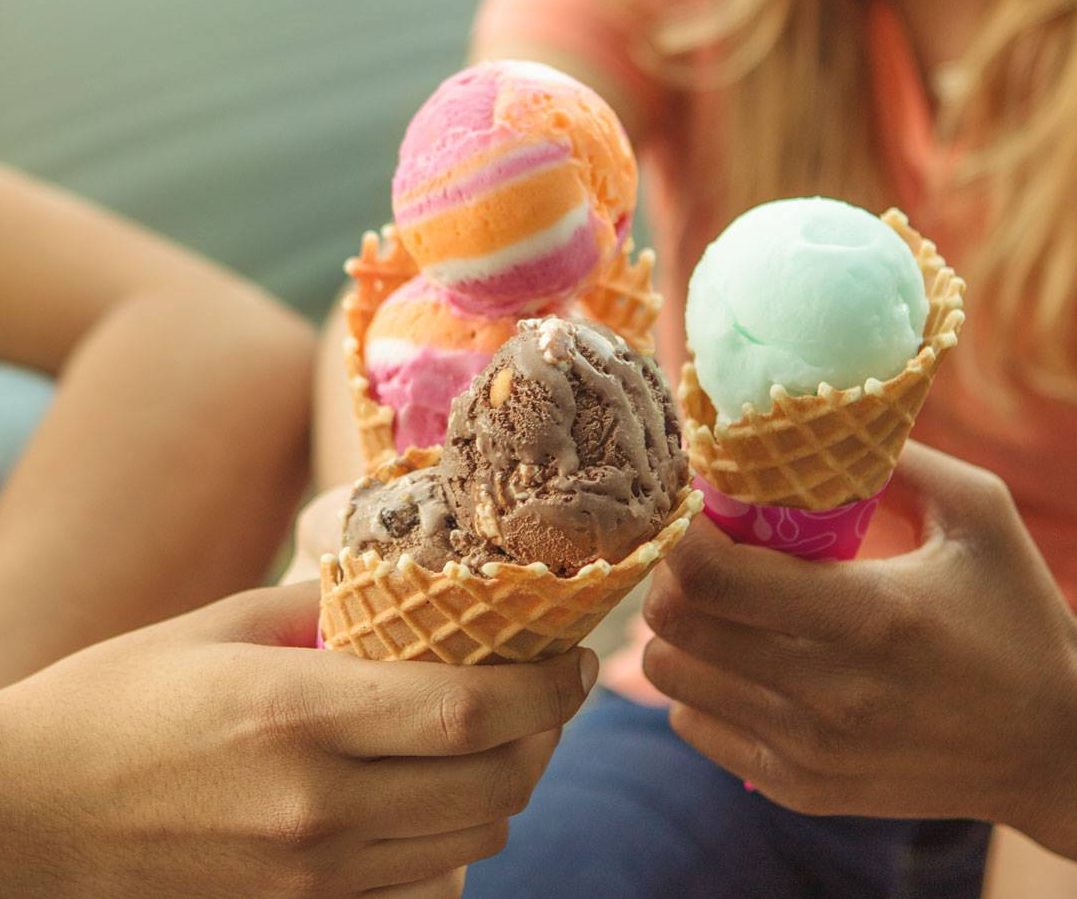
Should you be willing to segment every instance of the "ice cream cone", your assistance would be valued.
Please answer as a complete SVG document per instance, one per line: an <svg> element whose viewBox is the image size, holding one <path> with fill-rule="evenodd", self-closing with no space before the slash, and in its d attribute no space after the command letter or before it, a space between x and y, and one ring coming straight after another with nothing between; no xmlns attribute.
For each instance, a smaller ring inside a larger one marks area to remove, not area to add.
<svg viewBox="0 0 1077 899"><path fill-rule="evenodd" d="M373 400L362 361L361 349L367 328L376 309L386 298L418 272L417 267L400 242L392 225L386 225L381 232L369 231L364 234L359 254L346 262L345 270L354 280L354 289L345 294L342 303L348 332L344 342L345 363L364 468L371 468L394 456L396 451L393 436L394 409Z"/></svg>
<svg viewBox="0 0 1077 899"><path fill-rule="evenodd" d="M597 286L582 297L580 302L586 316L609 327L642 352L654 353L653 330L663 299L653 286L654 251L650 249L640 250L634 262L632 256L634 247L631 240L626 240L620 255L600 280Z"/></svg>
<svg viewBox="0 0 1077 899"><path fill-rule="evenodd" d="M373 399L363 360L362 349L367 330L378 307L386 298L418 273L418 268L399 239L393 225L386 225L380 233L369 231L364 235L359 255L347 261L345 271L354 278L355 289L346 294L342 301L347 325L344 352L364 468L368 471L397 453L393 437L394 409ZM654 252L650 250L641 251L633 262L631 241L626 241L622 253L596 287L579 300L585 315L608 326L643 352L653 352L654 344L652 332L662 300L653 287Z"/></svg>
<svg viewBox="0 0 1077 899"><path fill-rule="evenodd" d="M359 556L345 550L338 556L328 555L322 558L320 632L326 647L350 652L365 659L442 661L456 665L536 660L563 653L583 639L680 539L703 503L700 493L685 486L660 533L614 565L601 560L589 564L572 577L557 577L544 565L486 564L481 575L451 561L441 572L427 571L406 555L393 565L372 550ZM411 450L377 468L372 477L386 482L417 468L437 463L441 449Z"/></svg>
<svg viewBox="0 0 1077 899"><path fill-rule="evenodd" d="M887 483L944 355L956 345L964 318L963 305L965 283L949 268L932 243L909 226L906 216L893 208L881 217L909 246L922 272L930 307L920 350L897 375L885 381L870 379L862 386L839 390L822 383L816 395L791 396L780 385L772 388L773 409L764 414L747 405L741 418L729 424L717 422L715 409L700 387L692 362L685 365L678 394L685 420L684 433L692 467L708 484L736 503L817 511L829 510L874 497Z"/></svg>

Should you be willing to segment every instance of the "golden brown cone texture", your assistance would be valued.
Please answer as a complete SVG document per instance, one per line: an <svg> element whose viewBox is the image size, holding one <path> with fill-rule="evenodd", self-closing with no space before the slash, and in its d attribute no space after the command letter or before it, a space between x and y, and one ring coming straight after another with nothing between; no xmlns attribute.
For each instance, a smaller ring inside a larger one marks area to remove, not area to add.
<svg viewBox="0 0 1077 899"><path fill-rule="evenodd" d="M364 469L369 470L394 457L396 452L393 436L393 408L378 403L372 398L362 361L362 348L367 328L378 306L392 293L418 273L418 268L397 237L394 226L386 225L380 234L371 230L364 234L359 255L347 261L345 271L354 279L355 289L344 297L343 306L348 334L345 340L345 362Z"/></svg>
<svg viewBox="0 0 1077 899"><path fill-rule="evenodd" d="M901 372L884 382L870 378L863 386L840 390L823 383L815 396L791 396L782 388L773 389L773 410L763 415L749 408L739 420L727 425L715 425L715 408L700 387L693 363L685 364L679 394L691 467L721 492L742 502L817 510L829 509L874 495L887 483L944 355L956 345L964 318L963 303L965 283L949 268L932 243L910 227L904 214L893 208L880 217L908 243L922 272L930 306L921 348Z"/></svg>
<svg viewBox="0 0 1077 899"><path fill-rule="evenodd" d="M570 578L557 577L542 565L497 564L484 569L490 576L482 577L455 563L448 563L442 572L430 572L404 556L396 565L384 561L374 550L357 557L347 551L322 557L320 630L326 647L351 652L362 658L380 660L421 660L465 664L531 661L563 653L577 644L676 545L703 504L700 493L686 486L661 531L619 563L595 562ZM383 482L439 461L440 447L414 450L379 467L372 477Z"/></svg>
<svg viewBox="0 0 1077 899"><path fill-rule="evenodd" d="M359 255L347 261L345 271L354 279L355 289L344 297L343 304L348 331L345 341L345 358L364 469L369 470L396 455L392 429L394 412L390 407L379 404L371 396L362 358L362 347L367 329L378 306L393 292L419 273L418 267L400 241L393 226L388 224L379 233L371 231L364 234ZM641 251L634 262L631 257L633 245L627 240L622 252L595 288L579 299L587 316L608 326L641 351L650 353L654 351L653 330L661 304L661 296L653 288L654 253L650 250Z"/></svg>

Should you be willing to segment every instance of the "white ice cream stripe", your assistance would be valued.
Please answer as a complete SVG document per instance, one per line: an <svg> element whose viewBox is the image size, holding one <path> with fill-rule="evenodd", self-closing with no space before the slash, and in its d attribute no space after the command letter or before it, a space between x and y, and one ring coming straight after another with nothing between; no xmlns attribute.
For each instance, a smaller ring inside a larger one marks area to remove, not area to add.
<svg viewBox="0 0 1077 899"><path fill-rule="evenodd" d="M573 209L550 227L523 240L497 251L480 257L449 259L428 267L425 272L433 280L443 284L454 284L469 281L483 280L520 264L543 257L568 243L574 233L588 222L590 211L589 204L585 201Z"/></svg>
<svg viewBox="0 0 1077 899"><path fill-rule="evenodd" d="M385 337L373 339L367 342L364 355L364 362L367 368L376 367L398 365L408 362L420 351L420 347L413 342L406 339Z"/></svg>

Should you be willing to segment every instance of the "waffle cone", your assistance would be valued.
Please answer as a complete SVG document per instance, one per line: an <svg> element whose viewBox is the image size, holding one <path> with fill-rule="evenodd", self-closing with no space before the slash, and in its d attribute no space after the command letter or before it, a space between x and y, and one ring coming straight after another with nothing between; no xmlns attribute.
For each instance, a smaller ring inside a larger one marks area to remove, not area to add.
<svg viewBox="0 0 1077 899"><path fill-rule="evenodd" d="M563 653L583 639L680 539L703 502L699 493L685 486L661 531L617 564L596 560L569 578L557 577L545 565L487 564L481 576L452 561L440 573L424 569L405 554L395 565L383 560L375 550L357 556L345 550L339 555L322 557L320 629L325 646L375 660L417 660L467 664L531 661ZM437 463L441 448L409 451L377 468L372 477L385 482L415 469Z"/></svg>
<svg viewBox="0 0 1077 899"><path fill-rule="evenodd" d="M655 257L653 250L643 249L634 261L632 240L626 240L621 253L596 286L582 297L580 303L586 316L607 326L619 334L630 344L642 352L649 354L655 352L653 331L662 302L661 295L654 289L653 276Z"/></svg>
<svg viewBox="0 0 1077 899"><path fill-rule="evenodd" d="M346 262L345 271L354 279L355 289L346 294L342 302L348 331L344 344L345 360L364 469L371 470L397 454L393 434L394 409L377 402L372 396L362 357L362 348L367 330L378 307L389 295L419 273L418 267L400 241L393 225L386 225L380 233L371 231L364 234L359 254ZM655 348L652 333L662 298L653 288L654 252L644 249L633 262L631 241L626 241L622 253L597 286L581 298L580 304L586 316L607 325L639 350L649 353Z"/></svg>
<svg viewBox="0 0 1077 899"><path fill-rule="evenodd" d="M393 433L394 409L373 399L363 363L361 350L367 329L377 308L386 298L418 273L418 268L399 240L393 225L386 225L381 232L368 231L363 236L359 254L345 263L345 270L354 280L354 289L344 295L342 302L347 329L344 345L346 369L364 470L370 470L396 455Z"/></svg>
<svg viewBox="0 0 1077 899"><path fill-rule="evenodd" d="M956 345L964 318L963 305L965 285L937 252L934 244L910 227L904 214L893 208L881 216L911 248L923 275L930 307L921 348L901 372L884 382L869 378L863 386L839 390L823 382L814 396L791 396L781 386L772 387L773 410L763 414L746 405L743 417L730 424L716 423L716 410L700 387L694 364L685 364L678 396L685 420L684 433L692 468L717 489L731 498L754 504L824 510L876 495L887 483L944 355Z"/></svg>

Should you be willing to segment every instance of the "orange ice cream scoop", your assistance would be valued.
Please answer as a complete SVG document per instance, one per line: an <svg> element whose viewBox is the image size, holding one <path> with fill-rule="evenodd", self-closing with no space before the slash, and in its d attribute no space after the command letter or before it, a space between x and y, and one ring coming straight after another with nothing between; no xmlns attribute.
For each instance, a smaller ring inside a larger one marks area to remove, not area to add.
<svg viewBox="0 0 1077 899"><path fill-rule="evenodd" d="M428 279L451 289L456 303L469 311L494 316L519 315L589 288L616 258L631 227L638 181L636 161L624 131L613 110L591 89L550 67L531 62L499 61L472 66L444 82L413 118L403 141L393 185L393 209L400 237Z"/></svg>
<svg viewBox="0 0 1077 899"><path fill-rule="evenodd" d="M443 441L451 399L466 389L475 375L484 368L496 350L516 332L515 317L487 318L460 311L449 292L419 274L389 297L377 310L363 339L363 363L373 399L395 409L394 438L398 449L436 445Z"/></svg>

